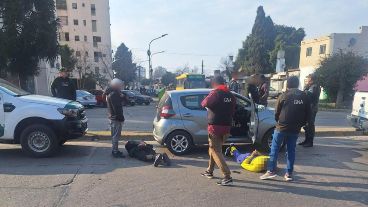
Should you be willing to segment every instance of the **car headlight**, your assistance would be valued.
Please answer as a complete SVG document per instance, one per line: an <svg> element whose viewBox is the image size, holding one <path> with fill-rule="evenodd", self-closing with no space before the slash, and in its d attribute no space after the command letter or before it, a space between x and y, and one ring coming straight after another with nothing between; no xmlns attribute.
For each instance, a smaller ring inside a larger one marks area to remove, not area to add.
<svg viewBox="0 0 368 207"><path fill-rule="evenodd" d="M58 109L57 109L60 113L68 117L77 117L78 113L78 109L70 109L64 108L60 108Z"/></svg>

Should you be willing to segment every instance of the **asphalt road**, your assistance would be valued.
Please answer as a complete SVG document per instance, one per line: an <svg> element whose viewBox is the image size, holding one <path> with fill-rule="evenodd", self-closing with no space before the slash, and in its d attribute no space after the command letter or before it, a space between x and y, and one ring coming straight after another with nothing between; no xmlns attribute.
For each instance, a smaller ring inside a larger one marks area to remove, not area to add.
<svg viewBox="0 0 368 207"><path fill-rule="evenodd" d="M143 106L125 107L124 110L125 117L126 119L123 130L132 131L142 131L147 132L152 131L152 124L154 117L156 113L155 103L148 106ZM344 127L350 127L346 117L348 113L344 112L332 112L320 111L317 115L316 122L316 126L324 128L327 127L335 128ZM94 131L104 131L109 130L109 121L107 118L107 108L94 108L92 109L87 109L87 116L89 119L89 130Z"/></svg>
<svg viewBox="0 0 368 207"><path fill-rule="evenodd" d="M52 158L36 159L25 157L21 152L18 146L0 144L0 207L22 206L26 207L41 206L49 207L54 206L77 207L82 206L95 207L131 207L138 206L147 207L154 206L199 207L250 206L254 207L269 206L286 206L311 207L320 206L329 207L368 206L368 146L367 137L325 137L316 139L316 147L306 149L298 147L295 171L295 181L291 183L284 182L282 178L283 170L279 170L279 177L274 181L262 181L257 178L262 174L248 172L242 169L232 160L227 159L232 171L239 171L232 175L235 180L233 187L222 187L214 185L217 180L209 180L198 175L206 168L208 158L206 148L198 148L190 155L182 157L176 157L170 155L174 166L155 168L148 163L141 162L131 158L115 159L110 156L111 143L107 142L95 142L79 140L66 143L57 156ZM279 167L285 167L284 156L281 154ZM242 150L251 151L245 145ZM217 170L214 176L221 176ZM157 151L167 151L161 147Z"/></svg>

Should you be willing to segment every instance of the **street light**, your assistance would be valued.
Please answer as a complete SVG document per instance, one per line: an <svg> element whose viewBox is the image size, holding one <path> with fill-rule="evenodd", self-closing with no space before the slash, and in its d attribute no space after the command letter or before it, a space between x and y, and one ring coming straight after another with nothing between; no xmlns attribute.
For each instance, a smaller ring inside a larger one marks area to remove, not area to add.
<svg viewBox="0 0 368 207"><path fill-rule="evenodd" d="M149 47L147 53L149 61L149 76L151 81L153 77L152 61L151 58L152 60L152 56L153 54L151 52L151 46L152 42L159 39L164 37L168 35L169 34L164 34L160 36L151 40L149 43Z"/></svg>

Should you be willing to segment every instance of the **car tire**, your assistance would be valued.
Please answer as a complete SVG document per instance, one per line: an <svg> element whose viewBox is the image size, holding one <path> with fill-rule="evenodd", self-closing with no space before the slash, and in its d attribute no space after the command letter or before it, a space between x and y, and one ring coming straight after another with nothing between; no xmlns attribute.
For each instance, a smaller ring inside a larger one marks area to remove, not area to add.
<svg viewBox="0 0 368 207"><path fill-rule="evenodd" d="M60 142L54 131L49 127L45 125L41 124L34 124L26 127L21 133L20 138L20 142L22 147L22 151L29 155L33 157L47 157L51 156L56 152L59 147Z"/></svg>
<svg viewBox="0 0 368 207"><path fill-rule="evenodd" d="M275 129L274 128L269 130L265 133L265 134L262 139L261 146L261 150L262 150L268 153L269 152L271 151L271 146L273 137L273 133ZM285 149L286 144L285 139L280 148L280 152L284 151Z"/></svg>
<svg viewBox="0 0 368 207"><path fill-rule="evenodd" d="M192 138L190 134L184 131L180 131L175 131L168 135L165 141L165 144L169 151L175 155L179 155L177 156L183 155L189 153L192 149L194 145L193 144Z"/></svg>
<svg viewBox="0 0 368 207"><path fill-rule="evenodd" d="M135 106L135 103L130 103L130 106Z"/></svg>
<svg viewBox="0 0 368 207"><path fill-rule="evenodd" d="M150 102L146 102L145 105L148 105L146 106L150 105Z"/></svg>

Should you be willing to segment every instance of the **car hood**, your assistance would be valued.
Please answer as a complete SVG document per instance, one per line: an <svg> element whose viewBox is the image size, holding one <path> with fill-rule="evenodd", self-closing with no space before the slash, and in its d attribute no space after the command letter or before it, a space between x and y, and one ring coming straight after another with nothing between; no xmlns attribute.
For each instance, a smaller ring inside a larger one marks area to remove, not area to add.
<svg viewBox="0 0 368 207"><path fill-rule="evenodd" d="M49 105L55 106L63 108L64 107L69 103L72 102L72 101L65 99L56 98L47 96L37 95L27 95L19 97L20 100L25 102L32 103L40 104Z"/></svg>

